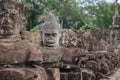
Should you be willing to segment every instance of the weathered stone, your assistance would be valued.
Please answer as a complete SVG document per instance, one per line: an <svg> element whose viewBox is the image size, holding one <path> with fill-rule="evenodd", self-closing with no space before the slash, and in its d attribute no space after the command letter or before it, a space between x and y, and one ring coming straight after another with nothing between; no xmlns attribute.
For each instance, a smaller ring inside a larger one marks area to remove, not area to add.
<svg viewBox="0 0 120 80"><path fill-rule="evenodd" d="M67 80L80 80L80 72L70 72L68 76L70 77L68 77L69 79Z"/></svg>
<svg viewBox="0 0 120 80"><path fill-rule="evenodd" d="M113 47L114 49L116 46L116 44L120 44L120 16L118 12L118 6L119 8L118 1L116 0L115 5L115 15L113 17L113 22L111 27L110 36L111 40L111 44ZM116 52L115 51L115 53L116 53Z"/></svg>
<svg viewBox="0 0 120 80"><path fill-rule="evenodd" d="M109 44L107 43L108 42L102 39L98 42L98 50L101 51L109 51Z"/></svg>
<svg viewBox="0 0 120 80"><path fill-rule="evenodd" d="M69 48L73 47L77 47L77 34L74 32L70 30L64 30L64 32L63 32L61 40L63 40L61 42L62 46Z"/></svg>
<svg viewBox="0 0 120 80"><path fill-rule="evenodd" d="M50 48L54 47L58 47L59 46L59 42L61 34L60 33L61 27L59 23L55 20L55 16L51 13L49 13L46 17L45 23L42 25L42 34L43 46L46 47Z"/></svg>
<svg viewBox="0 0 120 80"><path fill-rule="evenodd" d="M34 45L25 40L24 31L25 18L25 14L23 5L20 4L18 0L1 0L0 3L0 80L47 80L46 72L45 71L43 68L38 66L43 59L42 55L41 50Z"/></svg>
<svg viewBox="0 0 120 80"><path fill-rule="evenodd" d="M60 76L60 80L68 80L68 73L61 73Z"/></svg>
<svg viewBox="0 0 120 80"><path fill-rule="evenodd" d="M111 73L114 72L115 68L118 68L120 65L119 60L120 62L120 47L119 49L120 45L119 25L120 27L119 20L119 15L116 15L114 18L111 30L97 30L99 31L93 30L88 30L84 31L80 30L62 30L62 35L60 39L60 32L61 28L59 24L55 19L54 15L51 13L50 12L46 18L45 23L43 24L41 36L41 40L37 40L39 41L43 41L43 46L41 46L42 51L43 55L43 66L45 67L46 71L50 68L49 73L50 71L50 75L48 75L49 79L62 80L77 80L79 76L79 79L82 80L98 80L107 79L109 80L109 74L113 74ZM60 74L54 72L55 67L56 69L60 69ZM54 77L55 73L56 75L60 75L58 77ZM57 35L57 37L53 36L56 35ZM78 77L78 73L80 73L79 75ZM60 46L59 44L60 42Z"/></svg>
<svg viewBox="0 0 120 80"><path fill-rule="evenodd" d="M46 80L47 78L45 74L46 74L46 73L42 67L36 68L35 69L31 68L19 68L13 67L15 68L11 67L13 68L7 68L0 70L0 80L11 80L9 79L14 80Z"/></svg>
<svg viewBox="0 0 120 80"><path fill-rule="evenodd" d="M82 77L81 75L82 78L80 79L87 80L95 80L95 76L93 72L92 71L87 69L83 69L81 72Z"/></svg>
<svg viewBox="0 0 120 80"><path fill-rule="evenodd" d="M79 72L79 69L76 64L74 60L73 62L73 59L74 55L75 57L76 55L79 60L79 55L81 52L84 53L84 50L79 50L80 51L79 53L77 48L76 49L73 47L77 46L77 34L74 32L69 31L69 34L67 35L63 33L63 38L60 39L65 41L60 43L65 44L65 45L63 45L64 47L60 47L59 44L60 35L61 35L60 31L61 29L58 23L56 22L52 13L49 13L42 28L42 36L43 46L41 48L43 55L43 62L44 60L43 64L45 64L42 66L46 67L46 70L50 68L52 68L51 70L55 68L55 67L59 69L60 69L60 71L64 70L66 71L70 71L68 70L75 72L77 69ZM76 78L76 80L78 75L78 77L81 76L73 73L73 78L70 79L69 73L65 73L60 75L62 76L61 79L64 80L71 80ZM65 47L67 47L72 48L70 50L66 48ZM53 75L56 73L51 73L51 75ZM54 80L59 79L61 78L57 78ZM50 80L52 79L54 78L50 78ZM73 52L75 51L78 53ZM66 46L65 46L66 44L68 45ZM49 77L51 76L49 75L48 75ZM52 24L49 24L50 23ZM47 65L49 66L46 66Z"/></svg>
<svg viewBox="0 0 120 80"><path fill-rule="evenodd" d="M37 30L33 30L31 31L26 31L25 35L25 39L34 44L38 45L38 46L42 45L41 37L41 33L40 32L42 31Z"/></svg>

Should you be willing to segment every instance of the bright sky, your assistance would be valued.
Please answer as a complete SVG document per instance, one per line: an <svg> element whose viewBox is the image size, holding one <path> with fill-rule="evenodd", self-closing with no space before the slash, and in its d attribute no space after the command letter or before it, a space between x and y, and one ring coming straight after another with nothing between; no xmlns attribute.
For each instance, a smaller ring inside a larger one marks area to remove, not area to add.
<svg viewBox="0 0 120 80"><path fill-rule="evenodd" d="M115 2L115 0L105 0L108 2Z"/></svg>
<svg viewBox="0 0 120 80"><path fill-rule="evenodd" d="M105 0L108 2L112 2L112 3L116 1L114 0ZM118 3L120 3L120 0L118 0Z"/></svg>

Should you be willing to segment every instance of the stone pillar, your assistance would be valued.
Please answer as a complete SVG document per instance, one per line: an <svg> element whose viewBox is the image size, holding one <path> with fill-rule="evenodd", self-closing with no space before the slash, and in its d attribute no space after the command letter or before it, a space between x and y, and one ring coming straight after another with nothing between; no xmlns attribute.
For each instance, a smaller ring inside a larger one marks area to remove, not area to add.
<svg viewBox="0 0 120 80"><path fill-rule="evenodd" d="M120 16L118 12L118 0L115 1L115 15L113 16L113 22L112 22L112 25L110 29L110 40L111 40L110 42L111 42L111 44L115 50L115 46L119 46L120 45ZM116 45L116 44L118 44Z"/></svg>

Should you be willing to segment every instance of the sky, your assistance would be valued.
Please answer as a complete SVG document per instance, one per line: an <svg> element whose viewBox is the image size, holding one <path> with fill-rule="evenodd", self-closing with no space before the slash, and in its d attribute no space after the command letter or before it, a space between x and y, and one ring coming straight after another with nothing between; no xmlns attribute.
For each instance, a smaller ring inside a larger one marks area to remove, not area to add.
<svg viewBox="0 0 120 80"><path fill-rule="evenodd" d="M116 1L114 0L105 0L108 2L112 2L112 3ZM118 3L120 3L120 0L118 0Z"/></svg>
<svg viewBox="0 0 120 80"><path fill-rule="evenodd" d="M105 0L108 2L115 2L115 0Z"/></svg>
<svg viewBox="0 0 120 80"><path fill-rule="evenodd" d="M117 0L104 0L111 3L113 3ZM79 2L80 1L85 1L83 0L75 0ZM120 0L118 0L119 5L120 4Z"/></svg>

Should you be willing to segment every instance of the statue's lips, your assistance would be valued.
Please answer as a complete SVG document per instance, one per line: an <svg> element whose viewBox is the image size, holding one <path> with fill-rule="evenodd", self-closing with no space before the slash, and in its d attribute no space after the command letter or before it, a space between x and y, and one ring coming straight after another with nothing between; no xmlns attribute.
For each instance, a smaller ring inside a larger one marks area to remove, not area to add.
<svg viewBox="0 0 120 80"><path fill-rule="evenodd" d="M46 46L53 47L57 44L55 44L56 42L52 40L46 42Z"/></svg>
<svg viewBox="0 0 120 80"><path fill-rule="evenodd" d="M4 25L1 27L0 34L4 36L9 36L13 34L13 28L9 26L5 25Z"/></svg>
<svg viewBox="0 0 120 80"><path fill-rule="evenodd" d="M55 44L56 42L52 40L50 40L45 42L48 44Z"/></svg>
<svg viewBox="0 0 120 80"><path fill-rule="evenodd" d="M12 27L7 25L3 25L1 28L1 29L5 30L14 29Z"/></svg>

